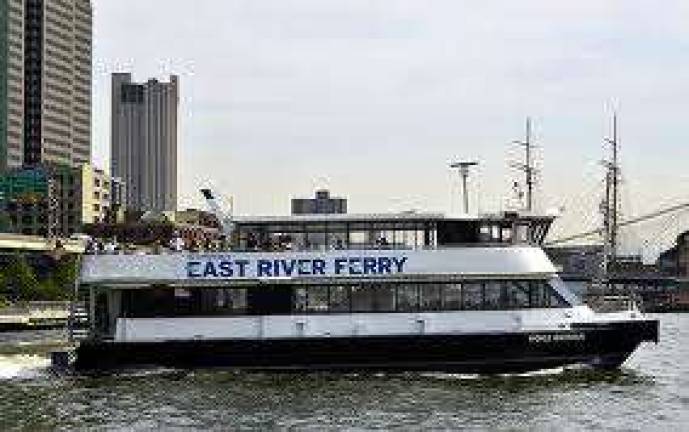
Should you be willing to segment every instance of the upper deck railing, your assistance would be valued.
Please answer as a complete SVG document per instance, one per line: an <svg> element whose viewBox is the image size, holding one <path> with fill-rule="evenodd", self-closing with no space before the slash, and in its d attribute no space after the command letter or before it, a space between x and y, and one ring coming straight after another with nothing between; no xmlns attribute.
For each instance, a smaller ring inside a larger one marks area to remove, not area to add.
<svg viewBox="0 0 689 432"><path fill-rule="evenodd" d="M406 213L402 214L347 215L308 215L235 218L232 230L225 238L205 241L201 243L186 241L180 237L174 238L168 243L145 248L146 253L167 253L171 251L213 252L229 251L252 252L318 251L353 250L419 250L461 247L473 247L541 245L554 218L545 216L527 216L510 213L498 215L450 217L431 213ZM110 245L98 247L91 245L86 253L138 253L142 248L131 249L123 246Z"/></svg>
<svg viewBox="0 0 689 432"><path fill-rule="evenodd" d="M528 244L541 245L554 219L548 216L526 216L515 213L504 213L496 215L449 217L433 213L404 213L400 214L348 215L312 215L236 218L232 238L235 247L242 250L258 250L379 249L422 249L452 246L491 245Z"/></svg>

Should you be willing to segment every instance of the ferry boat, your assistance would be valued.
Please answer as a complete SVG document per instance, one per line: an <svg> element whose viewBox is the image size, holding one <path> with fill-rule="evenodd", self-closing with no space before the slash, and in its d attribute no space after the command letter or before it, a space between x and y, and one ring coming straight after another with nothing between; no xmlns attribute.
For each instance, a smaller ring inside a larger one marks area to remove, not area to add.
<svg viewBox="0 0 689 432"><path fill-rule="evenodd" d="M541 246L554 218L507 212L496 215L455 217L424 213L357 215L347 214L241 218L232 219L233 248L229 251L143 255L84 255L78 289L88 316L88 330L77 346L74 366L79 372L144 367L198 368L217 367L254 370L439 371L462 373L512 373L575 365L617 369L642 342L658 342L658 322L634 309L612 313L595 313L568 290Z"/></svg>

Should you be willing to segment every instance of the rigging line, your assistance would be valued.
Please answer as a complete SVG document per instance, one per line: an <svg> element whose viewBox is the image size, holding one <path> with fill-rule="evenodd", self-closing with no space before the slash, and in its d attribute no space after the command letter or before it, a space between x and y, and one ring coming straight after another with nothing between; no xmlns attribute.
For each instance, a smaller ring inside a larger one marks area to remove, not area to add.
<svg viewBox="0 0 689 432"><path fill-rule="evenodd" d="M661 216L689 208L689 202L684 203L667 208L659 210L655 212L637 217L618 223L619 228L657 218ZM550 245L557 244L581 238L585 238L598 233L602 231L601 227L596 229L554 240L545 244Z"/></svg>
<svg viewBox="0 0 689 432"><path fill-rule="evenodd" d="M563 231L573 231L573 228L580 230L583 226L584 228L594 226L595 230L599 229L600 222L598 220L598 209L596 203L598 199L598 194L593 191L599 191L604 183L604 179L598 179L594 184L590 184L588 188L584 189L580 195L572 196L564 203L566 211L565 215L559 219ZM598 234L599 230L591 233L591 235ZM595 200L592 203L588 198L592 198ZM572 202L569 200L575 200Z"/></svg>
<svg viewBox="0 0 689 432"><path fill-rule="evenodd" d="M668 244L672 244L675 235L671 233L674 232L674 227L672 221L674 221L678 218L678 214L671 214L666 217L671 220L664 224L660 230L654 234L655 241L649 239L647 243L648 254L644 255L652 256L657 259L657 257L666 246Z"/></svg>

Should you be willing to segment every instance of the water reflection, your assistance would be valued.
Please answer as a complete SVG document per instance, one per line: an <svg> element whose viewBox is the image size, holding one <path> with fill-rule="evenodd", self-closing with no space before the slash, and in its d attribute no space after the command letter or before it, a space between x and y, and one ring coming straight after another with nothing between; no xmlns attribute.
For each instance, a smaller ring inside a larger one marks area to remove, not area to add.
<svg viewBox="0 0 689 432"><path fill-rule="evenodd" d="M241 373L226 371L192 371L157 370L96 377L48 374L46 354L0 354L0 430L105 428L109 430L190 429L223 430L241 429L316 430L464 429L469 430L655 430L682 429L689 421L689 353L681 341L689 335L689 316L667 315L662 317L661 344L644 346L620 371L604 372L587 369L562 369L530 374L490 376L410 373L402 374L336 374L322 373L294 374ZM46 339L25 335L22 340L41 346ZM18 346L16 339L8 345Z"/></svg>

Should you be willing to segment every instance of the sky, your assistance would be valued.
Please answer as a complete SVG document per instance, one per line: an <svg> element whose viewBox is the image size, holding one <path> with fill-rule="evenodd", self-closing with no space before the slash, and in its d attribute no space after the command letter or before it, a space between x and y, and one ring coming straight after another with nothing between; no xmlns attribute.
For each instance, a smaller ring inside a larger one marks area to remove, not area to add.
<svg viewBox="0 0 689 432"><path fill-rule="evenodd" d="M689 35L689 2L682 0L581 0L564 2L548 0L422 0L94 0L94 161L108 167L110 126L110 73L121 71L133 72L135 80L180 75L179 140L179 208L203 207L198 188L211 185L228 200L232 197L236 214L288 214L290 197L310 196L316 188L327 187L335 195L348 197L350 213L415 210L457 213L461 208L457 173L447 168L450 160L480 160L469 181L472 211L502 211L514 205L512 184L521 175L509 167L522 155L512 141L523 139L525 117L532 117L539 170L536 200L542 212L557 209L562 215L555 232L571 232L600 223L595 214L602 192L604 137L610 136L610 116L617 111L623 176L623 214L628 217L687 200L688 173Z"/></svg>

